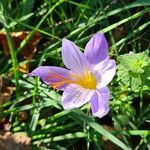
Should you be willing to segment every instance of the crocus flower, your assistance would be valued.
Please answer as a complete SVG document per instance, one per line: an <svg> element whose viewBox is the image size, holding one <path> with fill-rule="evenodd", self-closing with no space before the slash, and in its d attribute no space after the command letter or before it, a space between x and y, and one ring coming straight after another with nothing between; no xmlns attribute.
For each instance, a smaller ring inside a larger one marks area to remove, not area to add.
<svg viewBox="0 0 150 150"><path fill-rule="evenodd" d="M116 71L116 65L114 60L108 58L108 44L105 37L104 37L103 33L96 33L90 40L86 46L83 54L78 47L72 42L66 39L63 39L62 44L62 58L65 65L68 69L52 66L41 66L37 68L30 73L30 76L37 76L41 78L44 82L55 89L63 90L62 99L62 105L64 109L70 109L77 108L83 105L88 102L90 102L91 109L93 115L101 118L108 113L109 109L109 100L110 92L107 86L114 76Z"/></svg>

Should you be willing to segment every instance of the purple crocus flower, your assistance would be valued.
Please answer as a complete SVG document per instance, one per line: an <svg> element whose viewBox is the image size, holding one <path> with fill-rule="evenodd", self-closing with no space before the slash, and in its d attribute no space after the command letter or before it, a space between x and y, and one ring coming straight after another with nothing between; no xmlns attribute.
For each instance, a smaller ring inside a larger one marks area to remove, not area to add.
<svg viewBox="0 0 150 150"><path fill-rule="evenodd" d="M116 71L116 65L114 60L108 58L108 44L103 34L104 33L96 33L90 40L86 46L83 54L78 47L72 42L66 39L63 39L62 44L62 58L65 65L68 69L60 68L62 67L46 66L42 66L37 68L30 73L30 76L37 76L41 78L44 82L55 89L58 89L64 91L62 97L62 106L66 109L71 109L79 107L83 105L88 102L90 102L92 113L93 115L101 118L108 113L109 109L109 98L110 94L109 89L107 86L114 76Z"/></svg>

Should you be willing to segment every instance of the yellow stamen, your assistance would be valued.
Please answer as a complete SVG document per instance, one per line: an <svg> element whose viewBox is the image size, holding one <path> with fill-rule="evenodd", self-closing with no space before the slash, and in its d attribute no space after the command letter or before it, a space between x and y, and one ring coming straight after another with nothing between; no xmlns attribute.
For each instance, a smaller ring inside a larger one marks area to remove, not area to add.
<svg viewBox="0 0 150 150"><path fill-rule="evenodd" d="M86 69L85 68L84 73L83 75L73 75L75 74L71 75L76 79L75 84L76 84L84 88L91 89L96 89L96 80L94 75Z"/></svg>

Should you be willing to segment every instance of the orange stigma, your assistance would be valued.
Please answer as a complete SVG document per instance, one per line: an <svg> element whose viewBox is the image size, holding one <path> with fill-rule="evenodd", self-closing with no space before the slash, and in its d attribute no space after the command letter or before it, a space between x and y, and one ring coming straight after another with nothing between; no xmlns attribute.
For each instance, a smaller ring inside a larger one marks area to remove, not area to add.
<svg viewBox="0 0 150 150"><path fill-rule="evenodd" d="M59 80L56 82L51 83L51 85L54 89L57 89L66 84L71 84L73 81L71 79L68 78L63 76L56 73L52 73L49 75L49 78L53 78L57 80ZM60 81L59 81L60 80Z"/></svg>
<svg viewBox="0 0 150 150"><path fill-rule="evenodd" d="M90 72L86 69L85 69L83 74L81 75L74 74L70 74L70 78L69 76L67 77L61 75L57 73L50 73L49 78L54 78L52 79L57 80L59 81L52 82L51 85L54 89L59 89L61 86L69 84L75 84L87 89L94 89L92 90L96 89L96 85L97 83L95 77L92 72Z"/></svg>

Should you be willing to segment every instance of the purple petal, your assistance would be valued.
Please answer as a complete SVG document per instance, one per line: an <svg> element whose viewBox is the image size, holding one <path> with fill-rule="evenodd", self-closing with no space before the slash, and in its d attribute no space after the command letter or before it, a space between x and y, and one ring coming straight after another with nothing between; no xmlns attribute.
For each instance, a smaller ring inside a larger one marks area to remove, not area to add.
<svg viewBox="0 0 150 150"><path fill-rule="evenodd" d="M90 101L90 100L93 95L94 91L82 88L76 85L75 85L71 84L73 85L68 85L64 92L63 91L62 100L62 104L65 110L66 109L70 109L77 108L81 106Z"/></svg>
<svg viewBox="0 0 150 150"><path fill-rule="evenodd" d="M107 86L113 78L116 72L116 65L115 61L110 59L107 59L94 66L94 70L99 74L101 75L101 79L99 80L98 87L99 88Z"/></svg>
<svg viewBox="0 0 150 150"><path fill-rule="evenodd" d="M95 34L90 40L87 44L85 48L85 50L84 54L87 58L87 60L88 60L90 64L96 64L103 60L105 60L108 56L108 44L104 35L105 34L98 32L100 33Z"/></svg>
<svg viewBox="0 0 150 150"><path fill-rule="evenodd" d="M63 39L62 44L62 58L64 63L66 67L70 69L77 74L82 74L84 70L87 66L87 61L83 54L77 46L72 42L66 39Z"/></svg>
<svg viewBox="0 0 150 150"><path fill-rule="evenodd" d="M101 118L106 115L109 111L109 96L110 94L109 89L108 87L104 87L100 89L95 92L91 100L91 105L92 113L93 115L98 117Z"/></svg>
<svg viewBox="0 0 150 150"><path fill-rule="evenodd" d="M62 68L58 67L42 66L40 67L39 67L34 70L30 73L29 72L29 76L37 76L41 78L45 83L56 88L60 89L62 88L68 84L69 84L71 83L67 83L67 81L69 82L71 79L69 75L69 73L70 75L69 70Z"/></svg>

